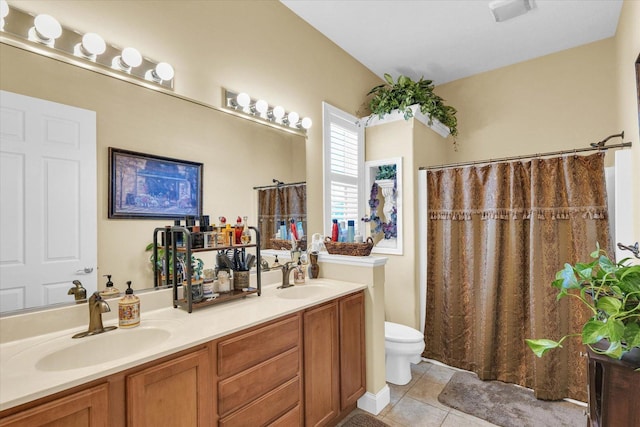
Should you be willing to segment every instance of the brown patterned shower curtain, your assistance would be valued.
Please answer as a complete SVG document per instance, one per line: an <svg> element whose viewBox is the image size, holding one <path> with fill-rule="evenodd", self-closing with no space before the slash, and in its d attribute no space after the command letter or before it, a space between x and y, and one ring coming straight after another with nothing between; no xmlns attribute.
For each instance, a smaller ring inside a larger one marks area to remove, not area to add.
<svg viewBox="0 0 640 427"><path fill-rule="evenodd" d="M550 353L543 358L536 358L526 345L525 338L559 338L568 332L579 332L588 313L570 297L556 302L557 290L550 285L565 262L586 261L598 242L603 249L610 249L603 159L604 153L588 156L571 156L427 171L428 201L427 301L424 356L456 367L475 372L483 380L495 379L532 388L539 399L553 400L569 397L583 401L587 399L586 360L579 354L585 350L578 338L565 341L564 348Z"/></svg>
<svg viewBox="0 0 640 427"><path fill-rule="evenodd" d="M306 184L298 184L296 185L288 185L258 190L258 227L260 232L262 249L266 249L271 248L271 239L277 231L279 225L279 221L286 220L287 230L289 230L289 220L293 218L296 221L302 221L305 234L307 233L306 198Z"/></svg>

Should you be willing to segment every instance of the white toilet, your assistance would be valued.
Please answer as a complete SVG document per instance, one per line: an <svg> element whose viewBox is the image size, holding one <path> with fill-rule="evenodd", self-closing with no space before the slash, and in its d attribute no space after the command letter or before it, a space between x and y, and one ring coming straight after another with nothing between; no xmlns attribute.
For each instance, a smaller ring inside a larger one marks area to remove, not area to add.
<svg viewBox="0 0 640 427"><path fill-rule="evenodd" d="M421 355L425 348L424 335L417 330L407 326L391 322L385 321L385 348L386 370L386 381L393 384L400 385L406 385L411 379L411 363L418 364L421 360Z"/></svg>

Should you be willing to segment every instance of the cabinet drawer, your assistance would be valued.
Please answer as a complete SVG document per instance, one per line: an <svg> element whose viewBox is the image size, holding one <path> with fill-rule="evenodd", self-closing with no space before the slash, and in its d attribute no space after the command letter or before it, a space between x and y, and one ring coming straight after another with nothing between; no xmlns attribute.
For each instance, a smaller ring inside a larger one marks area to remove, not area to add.
<svg viewBox="0 0 640 427"><path fill-rule="evenodd" d="M248 368L286 351L298 345L300 334L300 316L296 315L274 323L220 342L217 347L218 357L218 376L223 377L237 373L244 369Z"/></svg>
<svg viewBox="0 0 640 427"><path fill-rule="evenodd" d="M262 426L274 420L276 420L299 403L300 393L301 389L299 377L295 377L271 392L229 416L220 420L219 426L224 427L231 427Z"/></svg>
<svg viewBox="0 0 640 427"><path fill-rule="evenodd" d="M251 402L299 374L300 358L299 348L295 347L285 353L231 377L219 382L218 405L219 415L223 417L243 405Z"/></svg>
<svg viewBox="0 0 640 427"><path fill-rule="evenodd" d="M298 426L302 425L301 420L301 416L300 405L298 405L292 409L288 412L269 425L271 427L287 427Z"/></svg>

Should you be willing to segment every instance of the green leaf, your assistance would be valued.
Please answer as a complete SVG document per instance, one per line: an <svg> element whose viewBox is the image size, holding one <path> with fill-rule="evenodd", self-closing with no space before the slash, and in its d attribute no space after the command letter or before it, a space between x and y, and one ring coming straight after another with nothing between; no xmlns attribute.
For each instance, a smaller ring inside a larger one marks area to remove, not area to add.
<svg viewBox="0 0 640 427"><path fill-rule="evenodd" d="M622 306L622 302L617 298L605 296L598 299L596 304L596 308L603 311L609 315L613 315L617 314Z"/></svg>
<svg viewBox="0 0 640 427"><path fill-rule="evenodd" d="M606 323L606 329L607 333L606 337L611 341L621 341L624 335L625 327L622 321L613 318L609 318Z"/></svg>
<svg viewBox="0 0 640 427"><path fill-rule="evenodd" d="M629 347L640 347L640 324L636 323L632 323L627 325L624 332L624 340Z"/></svg>
<svg viewBox="0 0 640 427"><path fill-rule="evenodd" d="M547 339L525 339L527 344L537 357L541 357L548 351L555 348L562 347L560 342L555 341Z"/></svg>
<svg viewBox="0 0 640 427"><path fill-rule="evenodd" d="M604 322L597 320L590 320L583 325L582 336L582 342L585 344L591 344L595 343L599 341L605 337L607 333L606 326Z"/></svg>
<svg viewBox="0 0 640 427"><path fill-rule="evenodd" d="M573 268L570 264L566 263L564 269L558 272L555 279L562 279L562 288L569 289L573 289L580 288L580 284L577 279Z"/></svg>
<svg viewBox="0 0 640 427"><path fill-rule="evenodd" d="M387 73L385 73L384 76L385 80L391 85L395 84L394 83L394 81L391 75Z"/></svg>
<svg viewBox="0 0 640 427"><path fill-rule="evenodd" d="M601 269L607 273L614 273L618 268L611 260L604 255L601 255L599 259L598 263Z"/></svg>
<svg viewBox="0 0 640 427"><path fill-rule="evenodd" d="M599 256L601 251L600 249L599 242L596 242L596 250L590 254L591 257L595 259L597 259Z"/></svg>
<svg viewBox="0 0 640 427"><path fill-rule="evenodd" d="M609 346L608 349L603 352L603 354L607 355L614 358L618 359L622 356L623 350L622 346L620 342L621 341L611 341Z"/></svg>

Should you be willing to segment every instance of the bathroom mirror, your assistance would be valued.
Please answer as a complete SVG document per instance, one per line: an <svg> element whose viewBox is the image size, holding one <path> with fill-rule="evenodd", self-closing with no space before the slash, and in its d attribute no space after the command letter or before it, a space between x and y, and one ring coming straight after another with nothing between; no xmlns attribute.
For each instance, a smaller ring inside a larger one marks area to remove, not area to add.
<svg viewBox="0 0 640 427"><path fill-rule="evenodd" d="M218 216L224 216L233 223L237 216L248 216L250 225L257 222L257 196L253 186L271 182L274 176L286 182L305 181L305 167L290 168L291 164L304 165L306 161L304 137L248 121L199 102L157 91L99 74L14 47L0 43L0 89L96 112L97 142L97 230L98 262L97 267L98 289L102 288L107 279L104 275L110 274L115 287L124 290L126 281L131 280L136 291L153 287L153 275L146 246L152 241L154 229L172 223L168 220L134 219L108 219L108 147L203 163L203 210L216 224ZM215 251L201 254L205 264L214 262ZM73 296L69 296L69 304L73 304Z"/></svg>

